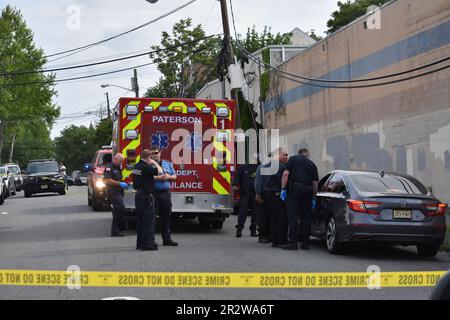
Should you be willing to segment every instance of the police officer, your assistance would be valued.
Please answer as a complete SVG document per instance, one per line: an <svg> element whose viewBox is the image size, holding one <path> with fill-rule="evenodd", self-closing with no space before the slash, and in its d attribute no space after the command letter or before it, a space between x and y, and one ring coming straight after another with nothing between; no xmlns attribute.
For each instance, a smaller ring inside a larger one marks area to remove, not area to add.
<svg viewBox="0 0 450 320"><path fill-rule="evenodd" d="M141 159L134 167L132 172L133 186L137 191L135 197L135 204L137 219L137 242L136 249L143 251L158 250L158 246L155 242L154 236L155 230L154 200L153 195L155 183L154 176L163 173L162 168L152 158L152 151L146 149L142 151Z"/></svg>
<svg viewBox="0 0 450 320"><path fill-rule="evenodd" d="M239 188L240 195L239 210L238 221L236 227L236 237L242 237L242 231L244 228L248 213L249 208L251 211L251 222L250 229L252 238L258 236L257 228L258 228L257 218L256 214L254 210L255 206L255 190L254 186L256 171L258 164L256 163L254 164L244 164L239 166L237 170L233 181L233 185L234 189ZM257 162L257 155L253 155L252 161Z"/></svg>
<svg viewBox="0 0 450 320"><path fill-rule="evenodd" d="M159 215L161 224L161 233L164 246L178 246L178 243L172 240L170 228L171 223L172 205L170 189L170 182L176 181L177 177L173 166L171 162L165 160L161 160L161 151L159 146L153 146L149 149L152 153L152 159L159 164L163 171L162 175L155 176L155 190L154 194L155 202L155 212Z"/></svg>
<svg viewBox="0 0 450 320"><path fill-rule="evenodd" d="M114 158L112 163L107 166L104 171L104 182L106 186L107 190L107 196L110 203L113 217L111 229L111 237L121 237L125 235L121 232L125 229L125 208L123 200L124 193L123 190L124 188L128 188L128 183L122 182L122 178L121 165L124 159L123 154L117 153Z"/></svg>
<svg viewBox="0 0 450 320"><path fill-rule="evenodd" d="M268 176L264 188L264 197L266 200L268 208L271 214L270 224L272 244L272 247L282 247L287 241L288 222L285 203L281 200L280 196L282 189L281 183L283 174L285 170L285 166L288 156L287 152L282 148L277 148L272 154L272 160L270 164L271 171L275 170L272 174Z"/></svg>
<svg viewBox="0 0 450 320"><path fill-rule="evenodd" d="M288 250L298 250L297 246L299 227L299 218L301 221L302 228L301 235L301 240L302 244L301 249L305 250L309 250L309 241L311 230L312 208L315 204L315 200L318 189L318 171L316 166L309 158L309 153L307 149L300 149L299 154L291 157L288 162L283 175L282 184L282 192L281 197L283 201L287 201L287 207L289 227L288 236L288 243L282 248ZM290 190L287 191L288 185Z"/></svg>

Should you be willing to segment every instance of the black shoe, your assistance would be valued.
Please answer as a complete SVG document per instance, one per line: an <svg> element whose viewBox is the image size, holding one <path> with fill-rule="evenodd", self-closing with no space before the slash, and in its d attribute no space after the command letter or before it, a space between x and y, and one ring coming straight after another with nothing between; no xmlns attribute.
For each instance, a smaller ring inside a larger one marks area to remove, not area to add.
<svg viewBox="0 0 450 320"><path fill-rule="evenodd" d="M284 250L298 250L298 247L296 243L287 243L289 244L282 245L281 249L282 248Z"/></svg>
<svg viewBox="0 0 450 320"><path fill-rule="evenodd" d="M122 233L113 233L109 236L114 237L123 237L126 236Z"/></svg>
<svg viewBox="0 0 450 320"><path fill-rule="evenodd" d="M271 242L268 238L260 237L258 241L260 243L269 243Z"/></svg>
<svg viewBox="0 0 450 320"><path fill-rule="evenodd" d="M163 241L163 245L166 246L178 246L178 243L172 240L167 240L169 241Z"/></svg>
<svg viewBox="0 0 450 320"><path fill-rule="evenodd" d="M278 248L276 247L282 247L282 245L277 243L272 243L272 247Z"/></svg>
<svg viewBox="0 0 450 320"><path fill-rule="evenodd" d="M308 243L304 243L301 245L301 249L304 250L310 250L310 247Z"/></svg>
<svg viewBox="0 0 450 320"><path fill-rule="evenodd" d="M241 229L237 229L236 232L236 237L238 238L242 237L242 230Z"/></svg>
<svg viewBox="0 0 450 320"><path fill-rule="evenodd" d="M259 234L256 230L252 230L250 236L253 237L258 237L259 235Z"/></svg>
<svg viewBox="0 0 450 320"><path fill-rule="evenodd" d="M153 251L158 250L158 245L155 243L152 244L146 247L143 247L139 250L144 251Z"/></svg>

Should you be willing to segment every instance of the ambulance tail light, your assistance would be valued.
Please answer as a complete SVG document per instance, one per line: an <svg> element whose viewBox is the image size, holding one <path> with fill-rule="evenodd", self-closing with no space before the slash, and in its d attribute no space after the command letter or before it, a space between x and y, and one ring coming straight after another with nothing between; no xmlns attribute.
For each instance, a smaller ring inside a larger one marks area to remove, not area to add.
<svg viewBox="0 0 450 320"><path fill-rule="evenodd" d="M229 116L229 109L225 107L219 107L218 109L217 107L216 113L217 117L223 117L225 118Z"/></svg>
<svg viewBox="0 0 450 320"><path fill-rule="evenodd" d="M128 105L127 107L126 105L125 112L126 110L126 115L137 115L139 113L139 109L137 105Z"/></svg>
<svg viewBox="0 0 450 320"><path fill-rule="evenodd" d="M125 138L128 140L134 140L138 139L139 135L139 134L137 130L127 130L125 134Z"/></svg>

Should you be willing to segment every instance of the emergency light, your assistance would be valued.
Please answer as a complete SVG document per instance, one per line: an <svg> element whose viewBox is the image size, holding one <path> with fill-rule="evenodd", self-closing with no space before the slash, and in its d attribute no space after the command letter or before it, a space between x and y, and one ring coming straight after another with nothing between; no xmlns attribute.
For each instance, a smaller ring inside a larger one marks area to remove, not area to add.
<svg viewBox="0 0 450 320"><path fill-rule="evenodd" d="M144 107L144 112L153 112L154 109L153 106L148 106Z"/></svg>
<svg viewBox="0 0 450 320"><path fill-rule="evenodd" d="M217 141L221 142L225 142L229 141L229 135L227 131L218 131L217 134Z"/></svg>
<svg viewBox="0 0 450 320"><path fill-rule="evenodd" d="M187 112L190 113L196 113L197 112L197 108L195 107L188 107Z"/></svg>
<svg viewBox="0 0 450 320"><path fill-rule="evenodd" d="M228 117L229 113L229 109L225 107L218 107L216 111L216 115L219 117Z"/></svg>
<svg viewBox="0 0 450 320"><path fill-rule="evenodd" d="M127 130L125 134L125 138L128 140L134 140L138 139L139 133L135 130Z"/></svg>
<svg viewBox="0 0 450 320"><path fill-rule="evenodd" d="M137 105L130 105L126 106L126 114L129 115L137 115L139 113L139 109Z"/></svg>
<svg viewBox="0 0 450 320"><path fill-rule="evenodd" d="M211 108L207 107L203 107L205 108L202 108L202 112L203 114L207 114L211 113Z"/></svg>

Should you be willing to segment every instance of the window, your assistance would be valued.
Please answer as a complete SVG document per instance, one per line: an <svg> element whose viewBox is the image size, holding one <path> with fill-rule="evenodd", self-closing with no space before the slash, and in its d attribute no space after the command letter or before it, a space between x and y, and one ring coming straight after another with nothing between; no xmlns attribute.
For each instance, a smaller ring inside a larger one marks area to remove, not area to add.
<svg viewBox="0 0 450 320"><path fill-rule="evenodd" d="M104 153L99 155L98 166L105 166L109 165L112 161L112 154L106 153Z"/></svg>
<svg viewBox="0 0 450 320"><path fill-rule="evenodd" d="M368 174L366 175L354 175L350 177L351 180L357 189L361 192L405 194L427 194L427 190L421 183L414 179L396 175L392 175L386 174L382 177L381 175L377 174Z"/></svg>
<svg viewBox="0 0 450 320"><path fill-rule="evenodd" d="M347 190L342 176L339 174L334 174L332 178L330 179L326 185L326 192L337 193L342 193Z"/></svg>
<svg viewBox="0 0 450 320"><path fill-rule="evenodd" d="M39 173L41 172L46 173L59 173L59 167L58 163L54 162L50 162L46 163L39 162L37 163L31 163L28 165L27 172L28 174Z"/></svg>
<svg viewBox="0 0 450 320"><path fill-rule="evenodd" d="M329 174L327 175L319 181L319 185L318 188L319 192L326 192L326 188L327 184L326 183L329 178L330 178L331 174Z"/></svg>

